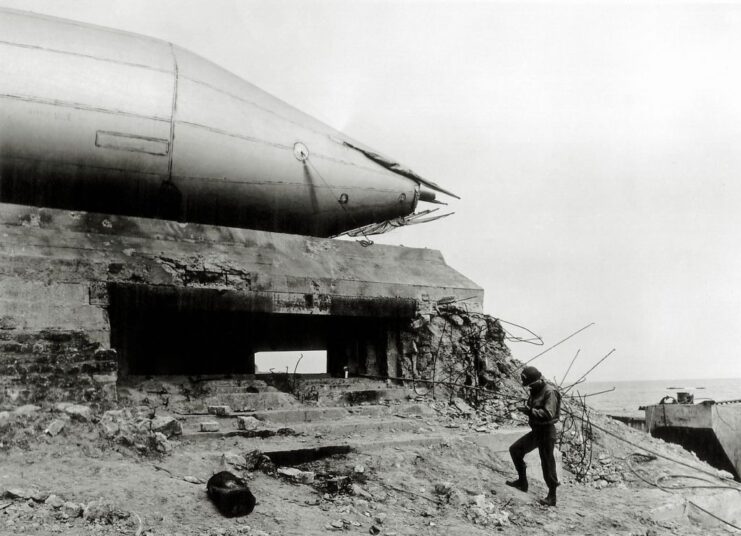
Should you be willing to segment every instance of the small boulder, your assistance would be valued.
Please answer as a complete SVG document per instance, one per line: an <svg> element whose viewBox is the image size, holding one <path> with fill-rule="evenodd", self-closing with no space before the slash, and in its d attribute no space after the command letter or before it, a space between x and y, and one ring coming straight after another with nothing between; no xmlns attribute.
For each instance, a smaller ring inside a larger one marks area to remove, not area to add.
<svg viewBox="0 0 741 536"><path fill-rule="evenodd" d="M118 519L124 519L128 517L128 513L124 512L111 503L101 500L88 503L85 507L82 513L83 519L89 522L95 522L111 524Z"/></svg>
<svg viewBox="0 0 741 536"><path fill-rule="evenodd" d="M182 425L178 420L171 416L167 415L161 415L153 418L151 421L151 430L154 432L159 432L165 435L168 439L174 436L182 434Z"/></svg>
<svg viewBox="0 0 741 536"><path fill-rule="evenodd" d="M61 507L61 511L66 515L71 518L75 518L80 516L83 512L81 505L73 502L68 501L63 503Z"/></svg>
<svg viewBox="0 0 741 536"><path fill-rule="evenodd" d="M26 416L31 415L39 411L42 407L31 404L26 404L28 405L23 405L16 408L12 411L15 415L19 415Z"/></svg>
<svg viewBox="0 0 741 536"><path fill-rule="evenodd" d="M62 419L55 419L50 423L44 431L44 433L53 437L59 434L66 425L66 421Z"/></svg>
<svg viewBox="0 0 741 536"><path fill-rule="evenodd" d="M45 501L45 504L53 508L58 509L64 505L65 501L61 498L55 494L51 494Z"/></svg>
<svg viewBox="0 0 741 536"><path fill-rule="evenodd" d="M106 420L100 423L102 433L105 438L109 439L114 437L120 430L120 423Z"/></svg>
<svg viewBox="0 0 741 536"><path fill-rule="evenodd" d="M68 404L70 405L65 405L62 411L74 419L85 422L91 420L92 414L92 410L89 406L76 404Z"/></svg>
<svg viewBox="0 0 741 536"><path fill-rule="evenodd" d="M288 467L281 467L277 469L277 473L281 475L286 477L291 480L298 483L309 484L313 483L315 478L315 473L311 471L302 471L296 468Z"/></svg>
<svg viewBox="0 0 741 536"><path fill-rule="evenodd" d="M203 432L218 432L219 430L219 425L217 422L213 421L208 421L204 422L201 422L199 426L200 431Z"/></svg>
<svg viewBox="0 0 741 536"><path fill-rule="evenodd" d="M373 496L359 485L354 482L351 486L351 492L353 495L362 497L369 500L373 500Z"/></svg>
<svg viewBox="0 0 741 536"><path fill-rule="evenodd" d="M238 429L243 430L255 430L261 425L261 421L256 418L252 416L239 416L237 420Z"/></svg>
<svg viewBox="0 0 741 536"><path fill-rule="evenodd" d="M2 496L12 499L21 500L33 500L38 502L42 502L48 498L48 494L45 494L37 489L27 488L8 488Z"/></svg>
<svg viewBox="0 0 741 536"><path fill-rule="evenodd" d="M244 456L231 452L225 452L222 456L223 463L229 465L239 468L244 468L247 464L246 458Z"/></svg>
<svg viewBox="0 0 741 536"><path fill-rule="evenodd" d="M172 445L164 434L160 432L155 432L153 438L153 446L156 451L161 453L166 454L172 451Z"/></svg>
<svg viewBox="0 0 741 536"><path fill-rule="evenodd" d="M452 400L451 404L463 415L471 415L475 412L473 408L462 399L457 397Z"/></svg>

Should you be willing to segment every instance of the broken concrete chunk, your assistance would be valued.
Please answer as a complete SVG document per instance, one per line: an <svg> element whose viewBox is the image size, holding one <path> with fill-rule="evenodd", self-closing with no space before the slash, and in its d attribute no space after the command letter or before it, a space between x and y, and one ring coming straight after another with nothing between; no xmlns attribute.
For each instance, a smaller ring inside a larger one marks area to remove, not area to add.
<svg viewBox="0 0 741 536"><path fill-rule="evenodd" d="M141 405L134 408L132 414L135 419L153 419L155 416L155 409L149 406Z"/></svg>
<svg viewBox="0 0 741 536"><path fill-rule="evenodd" d="M44 502L48 498L49 494L34 488L8 488L2 496L12 499L31 500L38 502Z"/></svg>
<svg viewBox="0 0 741 536"><path fill-rule="evenodd" d="M296 468L288 467L280 467L277 469L277 473L286 477L294 481L299 483L310 484L314 482L315 477L315 473L310 471L302 471Z"/></svg>
<svg viewBox="0 0 741 536"><path fill-rule="evenodd" d="M212 406L208 406L207 410L209 414L212 414L218 416L228 416L231 412L231 407L224 405L216 405Z"/></svg>
<svg viewBox="0 0 741 536"><path fill-rule="evenodd" d="M45 504L51 507L56 509L60 508L64 505L65 501L63 499L56 495L52 494L46 499Z"/></svg>
<svg viewBox="0 0 741 536"><path fill-rule="evenodd" d="M82 514L83 518L84 519L89 522L97 522L101 523L112 524L115 520L128 518L129 514L121 510L111 503L105 501L101 500L91 502L86 505Z"/></svg>
<svg viewBox="0 0 741 536"><path fill-rule="evenodd" d="M154 432L159 432L165 435L168 439L173 436L182 434L182 425L178 420L171 416L167 415L160 415L151 419L151 430Z"/></svg>
<svg viewBox="0 0 741 536"><path fill-rule="evenodd" d="M411 328L414 330L418 330L425 326L427 324L428 320L423 317L417 317L411 324Z"/></svg>
<svg viewBox="0 0 741 536"><path fill-rule="evenodd" d="M373 500L373 496L359 485L354 482L351 486L351 492L353 495L362 497L369 500Z"/></svg>
<svg viewBox="0 0 741 536"><path fill-rule="evenodd" d="M448 495L448 504L454 507L463 505L466 501L466 497L462 491L454 488Z"/></svg>
<svg viewBox="0 0 741 536"><path fill-rule="evenodd" d="M63 504L61 507L61 511L65 514L71 518L75 518L81 515L83 511L82 507L78 504L73 502L63 502Z"/></svg>
<svg viewBox="0 0 741 536"><path fill-rule="evenodd" d="M462 399L457 397L452 400L451 404L461 413L465 415L472 415L475 410Z"/></svg>
<svg viewBox="0 0 741 536"><path fill-rule="evenodd" d="M53 437L59 434L66 424L66 421L62 419L55 419L48 425L44 432L44 433Z"/></svg>
<svg viewBox="0 0 741 536"><path fill-rule="evenodd" d="M255 430L261 425L261 421L256 418L252 416L239 416L237 420L238 429L243 430Z"/></svg>
<svg viewBox="0 0 741 536"><path fill-rule="evenodd" d="M41 409L40 407L32 404L26 404L28 405L23 405L16 408L12 411L16 415L23 415L25 416L33 414L37 412Z"/></svg>
<svg viewBox="0 0 741 536"><path fill-rule="evenodd" d="M188 475L183 477L183 480L190 483L195 484L202 484L205 482L204 481L196 477Z"/></svg>
<svg viewBox="0 0 741 536"><path fill-rule="evenodd" d="M227 452L222 455L222 460L223 464L230 465L234 466L238 468L242 468L246 466L247 462L245 457L235 453L231 452Z"/></svg>
<svg viewBox="0 0 741 536"><path fill-rule="evenodd" d="M100 422L103 436L109 439L113 437L118 433L120 429L120 425L115 422L106 421Z"/></svg>
<svg viewBox="0 0 741 536"><path fill-rule="evenodd" d="M209 421L205 422L201 422L199 426L200 431L203 432L218 432L219 430L219 425L217 422L213 421Z"/></svg>
<svg viewBox="0 0 741 536"><path fill-rule="evenodd" d="M270 458L259 450L253 450L245 455L245 468L249 471L253 471L259 469L267 472L272 470L274 466Z"/></svg>
<svg viewBox="0 0 741 536"><path fill-rule="evenodd" d="M84 422L90 420L92 416L92 409L88 406L84 405L72 404L68 404L63 407L62 411L73 418Z"/></svg>
<svg viewBox="0 0 741 536"><path fill-rule="evenodd" d="M172 446L165 435L160 432L156 432L153 437L154 443L154 447L157 452L164 453L168 453L172 451Z"/></svg>

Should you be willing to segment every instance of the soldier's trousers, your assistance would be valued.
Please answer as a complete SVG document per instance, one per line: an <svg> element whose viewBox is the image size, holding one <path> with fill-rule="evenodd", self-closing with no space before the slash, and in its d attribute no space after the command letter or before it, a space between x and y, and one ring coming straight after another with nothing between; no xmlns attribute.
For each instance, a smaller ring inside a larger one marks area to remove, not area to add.
<svg viewBox="0 0 741 536"><path fill-rule="evenodd" d="M556 430L555 425L546 425L544 426L533 427L531 431L512 444L509 449L512 459L519 475L524 475L526 470L526 465L524 458L526 454L537 448L539 452L544 480L549 489L555 489L559 484L556 472L556 464L554 454L554 450L556 442Z"/></svg>

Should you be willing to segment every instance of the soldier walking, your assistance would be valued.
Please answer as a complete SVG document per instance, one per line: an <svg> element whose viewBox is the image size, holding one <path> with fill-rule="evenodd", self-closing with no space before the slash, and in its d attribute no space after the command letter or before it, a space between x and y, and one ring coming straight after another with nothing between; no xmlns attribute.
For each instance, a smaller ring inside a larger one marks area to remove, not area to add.
<svg viewBox="0 0 741 536"><path fill-rule="evenodd" d="M531 431L519 439L509 447L509 451L516 469L518 476L517 480L505 481L508 485L525 492L529 489L524 458L526 454L537 448L539 452L544 480L548 488L548 495L539 502L547 506L556 506L556 489L559 484L557 477L554 450L556 442L556 429L555 424L559 421L561 396L556 387L546 382L536 367L528 366L523 369L521 376L522 385L530 389L527 405L516 408L528 416Z"/></svg>

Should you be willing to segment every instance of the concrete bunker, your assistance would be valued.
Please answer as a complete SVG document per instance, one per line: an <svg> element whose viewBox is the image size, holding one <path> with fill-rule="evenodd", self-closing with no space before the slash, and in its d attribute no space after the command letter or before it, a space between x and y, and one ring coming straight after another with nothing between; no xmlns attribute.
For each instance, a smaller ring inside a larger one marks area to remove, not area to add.
<svg viewBox="0 0 741 536"><path fill-rule="evenodd" d="M396 370L389 371L389 354L394 355L400 333L413 317L416 309L413 300L391 300L345 299L333 307L333 314L291 314L270 312L272 302L264 297L207 288L184 288L135 284L110 284L108 288L111 347L117 351L119 380L128 376L255 374L255 353L294 350L327 350L326 372L331 376L341 377L347 368L347 374L394 375Z"/></svg>
<svg viewBox="0 0 741 536"><path fill-rule="evenodd" d="M354 242L122 216L85 213L0 203L0 227L4 246L0 252L0 302L0 402L12 404L47 401L81 401L107 403L116 400L124 379L150 376L252 375L255 352L318 349L327 351L327 375L340 378L347 372L351 376L409 377L427 374L436 343L415 347L413 325L419 317L432 315L441 303L465 302L468 310L481 312L484 290L446 264L439 251L382 245L365 248Z"/></svg>

